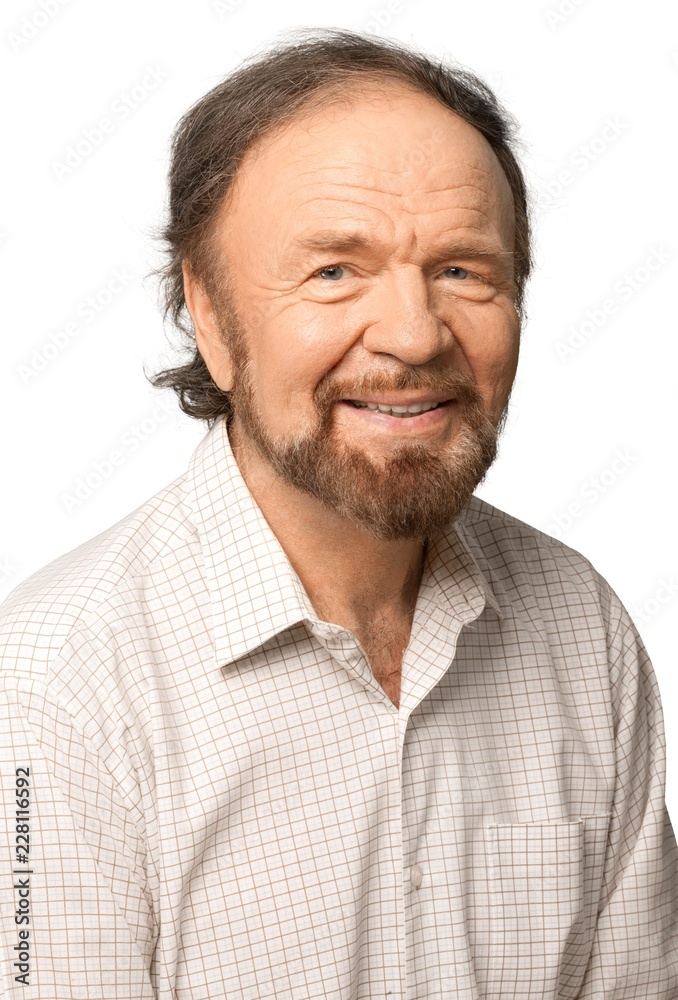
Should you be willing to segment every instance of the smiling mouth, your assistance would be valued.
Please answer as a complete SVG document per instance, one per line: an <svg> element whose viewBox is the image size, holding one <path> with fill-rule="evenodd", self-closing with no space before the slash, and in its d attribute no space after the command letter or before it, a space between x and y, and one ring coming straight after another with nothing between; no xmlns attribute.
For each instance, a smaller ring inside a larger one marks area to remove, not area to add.
<svg viewBox="0 0 678 1000"><path fill-rule="evenodd" d="M443 406L449 405L455 400L448 400L440 402L424 402L406 405L394 405L375 403L370 403L354 400L347 399L341 401L360 409L366 409L376 412L380 412L393 417L402 418L410 418Z"/></svg>

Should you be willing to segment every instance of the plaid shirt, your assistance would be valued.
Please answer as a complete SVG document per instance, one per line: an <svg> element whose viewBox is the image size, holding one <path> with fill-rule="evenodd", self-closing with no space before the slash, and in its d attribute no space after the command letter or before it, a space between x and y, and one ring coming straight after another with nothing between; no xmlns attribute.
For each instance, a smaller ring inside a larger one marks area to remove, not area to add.
<svg viewBox="0 0 678 1000"><path fill-rule="evenodd" d="M664 801L665 745L658 684L641 639L617 595L581 554L474 496L447 530L430 539L396 708L374 678L362 648L350 631L318 618L294 570L242 479L221 418L195 449L188 471L127 517L19 584L0 609L0 721L5 837L1 898L0 995L4 998L143 1000L311 1000L544 1000L667 1000L678 997L678 849Z"/></svg>

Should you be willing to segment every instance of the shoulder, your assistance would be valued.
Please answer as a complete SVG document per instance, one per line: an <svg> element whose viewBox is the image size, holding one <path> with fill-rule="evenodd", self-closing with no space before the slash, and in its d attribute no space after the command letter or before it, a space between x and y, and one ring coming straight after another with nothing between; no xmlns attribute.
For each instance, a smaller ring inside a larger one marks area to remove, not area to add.
<svg viewBox="0 0 678 1000"><path fill-rule="evenodd" d="M621 603L607 581L586 556L572 547L474 495L460 518L460 525L468 545L482 570L498 590L503 592L511 602L529 603L552 612L579 604L585 606L590 612L595 606L607 623L614 606L621 610Z"/></svg>
<svg viewBox="0 0 678 1000"><path fill-rule="evenodd" d="M186 476L182 475L111 527L42 567L12 590L0 607L0 674L15 673L37 680L43 680L51 663L68 640L91 622L97 620L99 608L110 605L117 592L123 592L164 562L176 560L178 550L190 543L197 534L184 501Z"/></svg>

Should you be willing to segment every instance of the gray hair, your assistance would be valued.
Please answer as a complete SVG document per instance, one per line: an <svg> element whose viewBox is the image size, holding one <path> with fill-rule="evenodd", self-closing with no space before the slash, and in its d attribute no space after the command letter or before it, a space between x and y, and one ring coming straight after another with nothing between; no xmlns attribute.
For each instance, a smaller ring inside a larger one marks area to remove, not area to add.
<svg viewBox="0 0 678 1000"><path fill-rule="evenodd" d="M517 124L486 83L469 71L437 61L399 42L339 28L292 28L293 41L277 41L263 53L253 54L184 113L173 133L169 174L169 215L160 233L165 257L164 265L152 272L160 277L163 319L169 318L182 335L183 347L191 355L186 362L146 377L155 387L175 390L181 410L211 426L222 413L231 416L230 395L217 387L197 347L193 325L185 303L182 266L185 260L209 296L224 296L224 278L215 276L215 217L234 184L236 173L246 153L257 140L311 111L337 101L336 84L349 86L359 79L402 82L442 103L479 131L487 139L501 165L512 191L515 216L514 270L515 278L515 306L520 318L524 319L524 291L533 264L531 228L525 180L513 148L518 147Z"/></svg>

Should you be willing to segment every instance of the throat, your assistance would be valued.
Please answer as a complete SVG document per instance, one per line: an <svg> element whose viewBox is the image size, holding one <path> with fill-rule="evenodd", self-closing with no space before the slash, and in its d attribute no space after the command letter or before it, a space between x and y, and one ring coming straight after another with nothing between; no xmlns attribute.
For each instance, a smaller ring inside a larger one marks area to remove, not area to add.
<svg viewBox="0 0 678 1000"><path fill-rule="evenodd" d="M405 621L401 620L371 622L370 626L353 628L354 633L365 651L373 676L396 707L399 707L403 655L408 645L411 629L411 618Z"/></svg>

